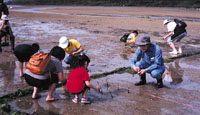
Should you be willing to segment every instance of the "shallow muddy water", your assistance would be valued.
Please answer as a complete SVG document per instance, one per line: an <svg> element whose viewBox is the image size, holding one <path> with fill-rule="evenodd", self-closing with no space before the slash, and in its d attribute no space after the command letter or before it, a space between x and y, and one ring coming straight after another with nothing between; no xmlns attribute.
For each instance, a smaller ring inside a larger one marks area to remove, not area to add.
<svg viewBox="0 0 200 115"><path fill-rule="evenodd" d="M98 83L102 88L102 93L98 93L92 89L89 92L88 96L92 99L92 105L74 104L70 99L74 96L63 92L62 88L58 88L55 93L54 96L61 100L54 102L50 103L46 103L45 100L47 93L45 92L41 93L42 97L38 100L31 100L29 96L22 98L17 99L11 102L12 108L25 112L32 114L69 114L76 114L81 111L84 114L130 114L134 113L141 114L145 114L149 113L154 114L198 114L200 109L199 94L200 83L199 74L200 67L198 67L198 63L200 58L200 54L195 56L174 60L176 61L169 63L165 64L168 69L164 75L168 74L172 78L172 82L164 82L165 87L159 90L155 88L156 80L152 78L148 73L147 76L147 85L142 86L138 87L133 84L139 81L139 75L132 75L127 73L110 75L103 78L92 80L92 83L97 85ZM147 104L151 104L156 103L152 109L147 109ZM64 98L60 96L64 94ZM104 67L100 69L105 69ZM123 110L120 108L124 108Z"/></svg>
<svg viewBox="0 0 200 115"><path fill-rule="evenodd" d="M133 84L139 81L139 75L133 75L126 73L122 74L115 74L107 76L106 77L93 80L92 81L93 84L100 84L102 88L102 93L98 93L92 89L89 91L88 95L92 100L92 105L75 104L71 101L72 95L65 94L66 98L64 100L59 96L64 93L62 92L62 88L58 88L54 96L60 98L60 100L55 102L49 103L44 102L47 93L41 93L42 97L38 100L30 100L30 95L22 99L18 99L12 102L12 107L18 110L31 113L32 114L37 113L41 114L43 113L66 114L76 114L81 111L83 115L88 114L148 114L198 114L200 109L199 110L200 104L198 100L200 98L197 94L200 92L194 88L192 83L187 81L191 81L191 77L185 77L188 79L181 77L182 81L176 84L164 82L165 88L159 90L154 87L156 80L147 75L147 85L142 86L138 87ZM176 82L177 80L176 76L172 76L173 82ZM183 67L183 71L187 73L188 69L184 68ZM151 109L147 106L152 105ZM189 89L185 88L186 84ZM25 101L25 104L20 103ZM169 64L174 64L174 62ZM198 88L200 85L198 83Z"/></svg>
<svg viewBox="0 0 200 115"><path fill-rule="evenodd" d="M32 22L28 21L24 21L19 25L12 29L14 30L13 31L20 34L15 35L18 37L18 38L26 40L30 40L45 39L49 38L49 36L54 37L56 37L62 35L75 35L90 34L87 31L79 29L72 28L68 27L68 25L67 24L63 25L64 24L51 23L36 21ZM12 21L14 22L12 23L20 23L18 22Z"/></svg>

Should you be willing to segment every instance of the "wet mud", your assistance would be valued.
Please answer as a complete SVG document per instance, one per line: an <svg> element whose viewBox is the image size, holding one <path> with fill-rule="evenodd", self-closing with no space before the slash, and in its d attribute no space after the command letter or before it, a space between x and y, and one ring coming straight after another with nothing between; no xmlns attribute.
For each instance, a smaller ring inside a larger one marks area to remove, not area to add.
<svg viewBox="0 0 200 115"><path fill-rule="evenodd" d="M130 66L129 61L133 55L136 47L125 46L119 40L122 35L135 29L139 30L139 36L146 34L150 35L152 41L160 45L163 51L164 58L173 58L173 56L169 55L170 49L164 40L160 39L166 34L166 31L162 24L163 19L167 17L171 18L174 17L185 19L188 25L187 29L188 35L181 41L183 44L183 53L185 54L199 51L200 34L199 27L200 25L198 21L199 13L200 12L193 9L163 8L141 8L139 13L138 8L124 7L98 7L101 11L96 9L95 7L58 7L48 6L45 8L41 8L41 6L21 6L19 7L14 7L11 10L10 19L13 24L13 30L16 37L16 44L39 42L42 50L48 51L54 46L58 44L58 41L61 36L65 36L76 39L81 42L87 55L91 58L91 62L89 66L89 75L99 74L112 71L118 68ZM81 114L115 114L193 114L197 115L200 111L200 94L199 90L200 86L199 72L200 66L199 68L200 55L193 56L175 59L173 62L165 63L167 70L163 76L163 78L167 76L172 80L169 82L164 81L164 88L160 89L155 89L156 80L147 74L147 85L137 87L133 84L139 81L139 76L136 74L125 73L119 74L118 73L105 75L104 77L96 79L92 79L92 84L100 84L102 87L102 94L91 89L87 95L92 99L92 104L86 105L80 103L75 105L70 99L74 96L63 91L62 88L57 88L55 92L54 96L59 98L60 100L50 103L44 102L47 94L46 90L40 93L42 97L37 100L32 100L30 95L15 99L9 102L12 109L31 114ZM2 96L21 89L30 88L23 79L19 79L18 63L15 57L10 50L10 46L3 47L3 51L0 55L0 96ZM63 63L65 75L68 73L67 65Z"/></svg>

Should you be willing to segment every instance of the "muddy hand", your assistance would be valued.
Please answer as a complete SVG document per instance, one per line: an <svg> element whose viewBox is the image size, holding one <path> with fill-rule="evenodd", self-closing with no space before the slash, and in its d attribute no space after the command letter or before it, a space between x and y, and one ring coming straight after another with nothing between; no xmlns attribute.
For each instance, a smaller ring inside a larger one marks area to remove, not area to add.
<svg viewBox="0 0 200 115"><path fill-rule="evenodd" d="M96 87L97 92L98 91L102 88L98 85Z"/></svg>
<svg viewBox="0 0 200 115"><path fill-rule="evenodd" d="M138 67L133 67L133 69L135 72L139 72L140 70L140 68Z"/></svg>

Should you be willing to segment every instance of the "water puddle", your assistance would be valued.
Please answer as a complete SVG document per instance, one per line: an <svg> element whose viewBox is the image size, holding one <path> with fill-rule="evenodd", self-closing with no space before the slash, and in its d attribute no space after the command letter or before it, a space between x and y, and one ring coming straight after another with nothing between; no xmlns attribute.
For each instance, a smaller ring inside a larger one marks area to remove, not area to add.
<svg viewBox="0 0 200 115"><path fill-rule="evenodd" d="M22 88L27 87L27 85L23 78L20 78L19 75L18 62L12 61L9 62L1 63L0 68L0 95L4 95L11 92L17 91L19 89L24 89Z"/></svg>
<svg viewBox="0 0 200 115"><path fill-rule="evenodd" d="M180 88L188 90L194 90L199 91L200 87L200 82L199 73L200 67L198 63L200 58L200 55L196 55L198 56L186 57L188 58L177 59L173 62L168 64L165 64L167 69L165 76L166 75L167 75L172 78L171 79L172 81L170 83L166 82L166 85L171 88Z"/></svg>
<svg viewBox="0 0 200 115"><path fill-rule="evenodd" d="M52 36L68 35L73 35L90 34L86 31L81 29L70 28L69 26L66 30L67 25L60 24L54 23L50 23L35 21L30 21L32 22L27 21L23 21L23 23L21 23L22 24L13 28L13 31L15 31L17 38L28 40L32 40L41 39L49 38L49 36L54 37ZM20 23L20 22L16 21L18 22L13 21L12 23Z"/></svg>

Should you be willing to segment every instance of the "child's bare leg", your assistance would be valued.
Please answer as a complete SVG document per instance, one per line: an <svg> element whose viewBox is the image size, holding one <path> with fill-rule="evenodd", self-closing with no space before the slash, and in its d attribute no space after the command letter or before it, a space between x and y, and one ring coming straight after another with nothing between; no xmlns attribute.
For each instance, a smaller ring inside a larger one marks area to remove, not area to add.
<svg viewBox="0 0 200 115"><path fill-rule="evenodd" d="M78 94L75 94L74 97L77 98L78 98Z"/></svg>
<svg viewBox="0 0 200 115"><path fill-rule="evenodd" d="M180 42L177 42L178 50L178 51L181 55L182 51L182 47Z"/></svg>
<svg viewBox="0 0 200 115"><path fill-rule="evenodd" d="M83 92L82 97L86 98L88 90L89 89L87 89Z"/></svg>
<svg viewBox="0 0 200 115"><path fill-rule="evenodd" d="M33 99L36 98L37 92L38 92L38 88L37 87L33 87L34 91L33 89L32 97Z"/></svg>
<svg viewBox="0 0 200 115"><path fill-rule="evenodd" d="M23 62L19 62L19 65L20 77L22 77L24 73L23 72Z"/></svg>
<svg viewBox="0 0 200 115"><path fill-rule="evenodd" d="M72 100L74 103L78 103L79 94L78 96L78 94L74 94L74 98L72 98Z"/></svg>
<svg viewBox="0 0 200 115"><path fill-rule="evenodd" d="M177 51L174 44L172 43L168 45L172 48L173 51Z"/></svg>
<svg viewBox="0 0 200 115"><path fill-rule="evenodd" d="M51 85L48 91L48 95L46 99L46 101L51 101L56 100L58 99L52 98L52 95L56 88L56 83L54 83L52 84Z"/></svg>

